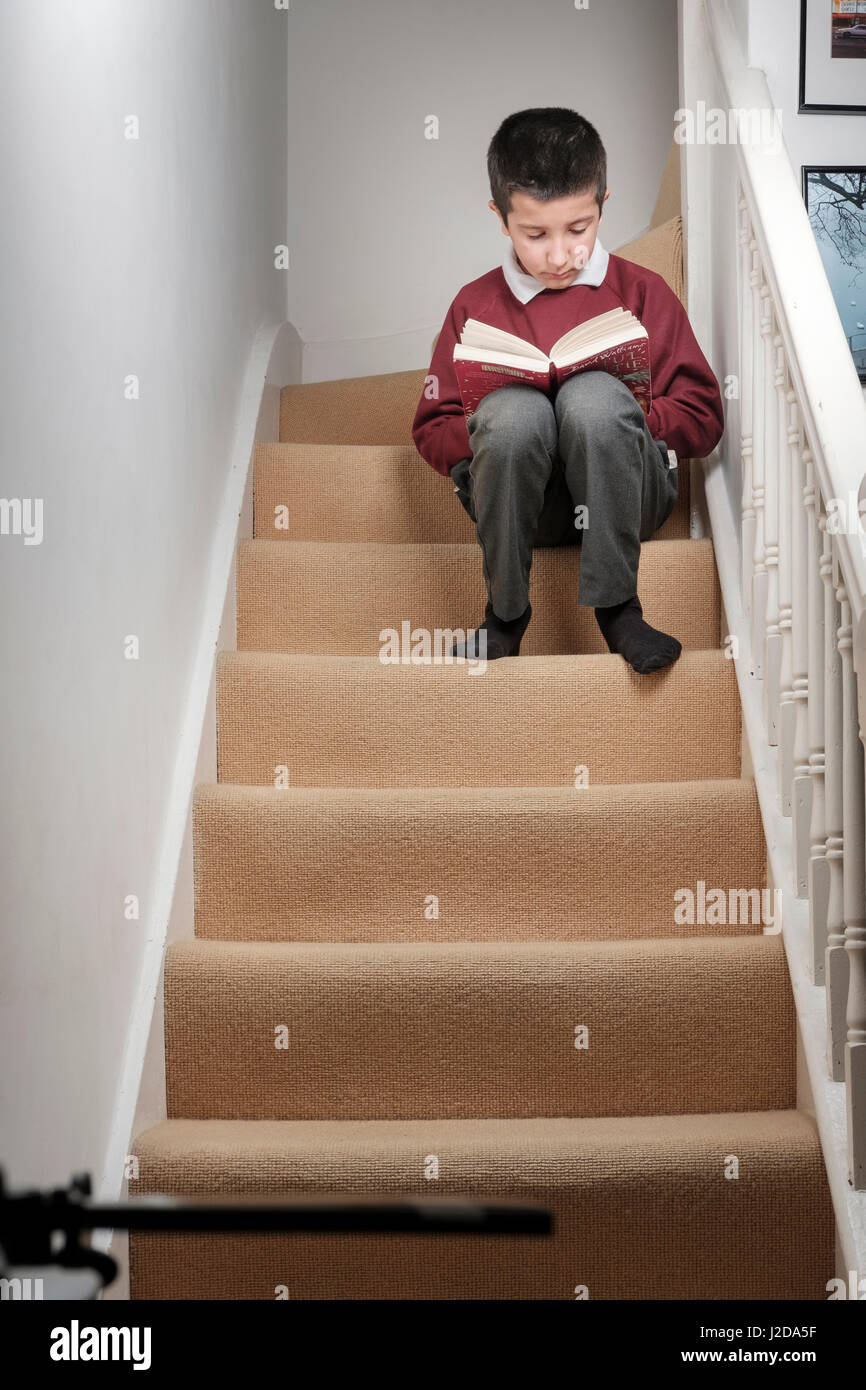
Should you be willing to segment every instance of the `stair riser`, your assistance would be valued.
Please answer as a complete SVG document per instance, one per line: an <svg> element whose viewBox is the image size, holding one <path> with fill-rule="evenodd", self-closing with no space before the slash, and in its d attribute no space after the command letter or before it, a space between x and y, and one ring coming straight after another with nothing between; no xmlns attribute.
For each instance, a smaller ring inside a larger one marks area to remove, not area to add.
<svg viewBox="0 0 866 1390"><path fill-rule="evenodd" d="M431 651L451 651L451 642L439 633L474 629L483 619L487 595L478 545L412 545L284 544L255 540L240 544L238 555L238 650L378 656L392 629L409 652L413 631L428 632ZM647 622L677 637L687 651L719 647L720 599L711 541L658 541L641 552L639 592ZM578 604L580 549L575 547L540 548L534 552L530 588L533 615L521 645L522 656L608 652L591 607Z"/></svg>
<svg viewBox="0 0 866 1390"><path fill-rule="evenodd" d="M500 660L473 676L465 666L384 666L377 661L272 657L241 652L221 656L217 670L218 776L221 782L320 787L574 786L577 778L590 785L740 777L740 712L734 667L721 652L684 653L668 670L639 677L619 656Z"/></svg>
<svg viewBox="0 0 866 1390"><path fill-rule="evenodd" d="M458 1155L457 1171L443 1154L435 1182L417 1177L429 1151L422 1145L404 1175L393 1157L377 1170L356 1168L341 1182L303 1179L287 1165L276 1184L265 1179L262 1192L355 1192L506 1197L541 1202L554 1216L551 1236L375 1235L130 1235L130 1274L132 1299L277 1299L392 1299L411 1300L536 1299L574 1300L582 1286L590 1300L827 1300L826 1286L834 1271L834 1217L819 1144L768 1166L765 1155L732 1138L716 1152L672 1154L669 1173L647 1177L640 1167L616 1166L613 1154L589 1171L578 1153L552 1167L542 1154L517 1162L506 1176ZM738 1180L724 1178L724 1152L736 1151L741 1164ZM219 1197L218 1191L184 1187L188 1195ZM145 1168L137 1190L150 1191Z"/></svg>
<svg viewBox="0 0 866 1390"><path fill-rule="evenodd" d="M795 1105L795 1016L781 937L666 942L520 946L255 946L203 943L170 948L165 975L167 1114L192 1119L393 1119L706 1114L723 1111L780 1109Z"/></svg>
<svg viewBox="0 0 866 1390"><path fill-rule="evenodd" d="M591 1300L827 1300L826 1283L832 1276L832 1228L813 1220L808 1241L788 1242L780 1237L793 1204L803 1202L798 1187L789 1186L783 1198L770 1208L753 1204L741 1219L750 1223L720 1243L702 1222L672 1237L673 1202L653 1202L653 1212L639 1216L631 1205L626 1231L608 1215L601 1224L590 1201L568 1206L560 1199L553 1208L559 1234L542 1250L543 1237L393 1236L201 1237L131 1236L132 1299L275 1300L277 1291L293 1300L575 1300L582 1285ZM761 1266L755 1267L755 1250L761 1251Z"/></svg>
<svg viewBox="0 0 866 1390"><path fill-rule="evenodd" d="M618 939L761 934L763 923L740 911L725 912L734 921L702 925L697 906L691 923L683 920L681 889L718 888L735 907L732 890L765 884L765 852L754 784L733 778L724 783L648 784L631 792L602 788L476 793L297 789L239 788L209 784L198 787L194 808L195 928L198 938L245 941L510 941Z"/></svg>
<svg viewBox="0 0 866 1390"><path fill-rule="evenodd" d="M389 543L472 542L476 537L476 527L455 495L453 483L425 464L413 446L388 445L262 444L256 447L254 486L254 536L267 540L310 540ZM679 496L673 512L653 538L666 539L688 537L688 467L679 467ZM326 506L322 499L322 477L328 480Z"/></svg>

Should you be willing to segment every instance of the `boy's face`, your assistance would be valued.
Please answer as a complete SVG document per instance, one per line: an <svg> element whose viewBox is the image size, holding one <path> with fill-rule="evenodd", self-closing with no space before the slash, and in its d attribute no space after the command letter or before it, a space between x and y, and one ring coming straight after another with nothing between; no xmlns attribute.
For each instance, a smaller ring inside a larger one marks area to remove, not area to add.
<svg viewBox="0 0 866 1390"><path fill-rule="evenodd" d="M601 218L601 213L594 193L589 192L544 202L522 192L514 192L511 196L511 206L506 227L493 200L488 203L499 218L504 234L511 236L518 262L525 271L549 288L568 288L593 252ZM603 203L610 195L609 188L605 193Z"/></svg>

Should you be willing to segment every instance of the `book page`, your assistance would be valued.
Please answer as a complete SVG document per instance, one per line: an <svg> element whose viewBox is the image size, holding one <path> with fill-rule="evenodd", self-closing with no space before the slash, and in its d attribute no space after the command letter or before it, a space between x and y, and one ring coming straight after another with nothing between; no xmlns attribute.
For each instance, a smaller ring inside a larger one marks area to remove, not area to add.
<svg viewBox="0 0 866 1390"><path fill-rule="evenodd" d="M453 360L481 362L506 367L515 367L538 374L544 377L549 376L549 360L541 353L537 358L506 352L500 352L482 348L467 347L457 344L454 349Z"/></svg>
<svg viewBox="0 0 866 1390"><path fill-rule="evenodd" d="M534 358L545 363L550 359L533 344L515 335L477 320L469 318L461 331L460 342L462 346L487 349Z"/></svg>
<svg viewBox="0 0 866 1390"><path fill-rule="evenodd" d="M569 353L584 345L598 344L603 345L611 334L626 328L635 336L640 336L645 331L637 318L629 311L619 308L598 316L575 327L558 339L551 349L551 358Z"/></svg>
<svg viewBox="0 0 866 1390"><path fill-rule="evenodd" d="M639 325L637 331L634 326L625 326L617 332L607 334L602 341L589 344L582 344L576 349L551 359L556 367L567 366L583 361L611 348L626 344L638 343L649 338L644 327Z"/></svg>

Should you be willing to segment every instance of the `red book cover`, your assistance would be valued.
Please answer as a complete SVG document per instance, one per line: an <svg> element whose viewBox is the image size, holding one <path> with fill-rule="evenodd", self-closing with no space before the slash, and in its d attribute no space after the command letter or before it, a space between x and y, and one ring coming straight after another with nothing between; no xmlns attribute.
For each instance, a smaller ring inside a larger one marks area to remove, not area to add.
<svg viewBox="0 0 866 1390"><path fill-rule="evenodd" d="M538 371L458 358L453 361L467 420L471 417L481 400L492 391L508 385L526 385L542 391L550 397L555 393L555 387L552 364L539 364Z"/></svg>
<svg viewBox="0 0 866 1390"><path fill-rule="evenodd" d="M652 402L649 346L648 337L638 339L603 350L580 362L559 369L552 367L551 374L557 385L576 373L591 370L605 370L618 377L628 386L640 405L645 415L649 414Z"/></svg>

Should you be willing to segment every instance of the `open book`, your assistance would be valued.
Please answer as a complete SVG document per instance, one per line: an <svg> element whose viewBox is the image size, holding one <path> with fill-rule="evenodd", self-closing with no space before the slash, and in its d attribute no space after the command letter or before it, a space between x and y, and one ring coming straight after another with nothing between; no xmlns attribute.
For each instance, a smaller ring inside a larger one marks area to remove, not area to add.
<svg viewBox="0 0 866 1390"><path fill-rule="evenodd" d="M453 353L456 374L467 419L473 414L482 398L494 390L507 385L526 385L543 391L552 398L564 380L576 373L589 370L604 370L618 377L628 386L647 415L652 405L648 332L631 312L620 307L597 316L570 330L554 344L549 357L527 340L471 318L467 319Z"/></svg>

